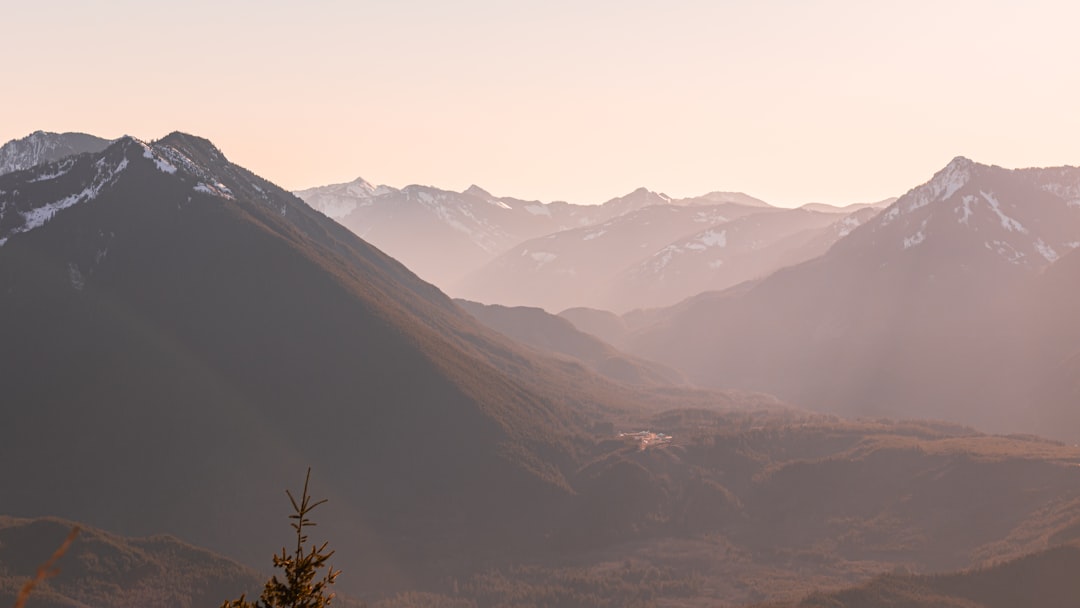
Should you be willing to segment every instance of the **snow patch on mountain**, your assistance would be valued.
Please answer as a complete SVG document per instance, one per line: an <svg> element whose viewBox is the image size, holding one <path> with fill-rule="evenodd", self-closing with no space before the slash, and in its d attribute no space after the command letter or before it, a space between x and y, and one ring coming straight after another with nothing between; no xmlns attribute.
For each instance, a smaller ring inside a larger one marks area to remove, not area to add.
<svg viewBox="0 0 1080 608"><path fill-rule="evenodd" d="M1010 232L1014 231L1026 234L1028 231L1021 223L1005 214L1001 209L1001 205L997 198L991 193L979 191L981 195L990 205L992 209L999 218L1003 228Z"/></svg>
<svg viewBox="0 0 1080 608"><path fill-rule="evenodd" d="M973 214L972 205L978 201L977 197L970 195L965 195L962 200L962 205L956 209L959 212L963 212L959 222L966 225L968 224Z"/></svg>
<svg viewBox="0 0 1080 608"><path fill-rule="evenodd" d="M837 224L838 228L837 236L842 238L850 234L853 230L861 225L860 219L853 214L845 217Z"/></svg>
<svg viewBox="0 0 1080 608"><path fill-rule="evenodd" d="M903 248L908 249L916 246L924 242L926 238L926 233L927 221L925 218L921 223L918 231L914 235L904 238L903 243Z"/></svg>
<svg viewBox="0 0 1080 608"><path fill-rule="evenodd" d="M0 246L4 245L12 235L29 232L44 225L58 213L75 205L95 199L105 187L115 182L118 177L130 164L126 156L114 165L108 164L103 156L94 165L95 174L89 183L80 191L59 199L36 207L26 211L18 212L22 218L22 224L10 230L0 238ZM8 204L12 202L0 197L0 214L6 212Z"/></svg>
<svg viewBox="0 0 1080 608"><path fill-rule="evenodd" d="M74 160L69 158L62 161L58 164L55 170L46 173L40 174L28 181L31 183L35 183L57 179L68 173L74 164Z"/></svg>
<svg viewBox="0 0 1080 608"><path fill-rule="evenodd" d="M193 188L194 191L206 194L228 200L236 200L227 186L219 182L213 182L211 185L204 182L198 182Z"/></svg>
<svg viewBox="0 0 1080 608"><path fill-rule="evenodd" d="M996 253L1011 263L1015 264L1019 264L1025 256L1024 252L1019 251L1011 244L1006 241L995 240L984 243L986 248Z"/></svg>
<svg viewBox="0 0 1080 608"><path fill-rule="evenodd" d="M726 230L722 230L718 232L714 230L708 230L699 237L686 245L687 249L698 251L702 251L709 248L716 247L725 247L727 243L727 239Z"/></svg>
<svg viewBox="0 0 1080 608"><path fill-rule="evenodd" d="M1040 185L1042 190L1049 192L1063 199L1069 200L1070 205L1080 206L1080 190L1080 182L1066 183L1051 182Z"/></svg>
<svg viewBox="0 0 1080 608"><path fill-rule="evenodd" d="M177 170L176 166L171 163L167 160L156 154L153 148L143 142L136 140L138 144L142 146L144 158L151 159L153 160L157 169L164 173L171 174L175 174Z"/></svg>
<svg viewBox="0 0 1080 608"><path fill-rule="evenodd" d="M1060 257L1054 249L1043 241L1040 237L1035 244L1036 250L1049 262L1053 263Z"/></svg>
<svg viewBox="0 0 1080 608"><path fill-rule="evenodd" d="M700 223L717 224L727 222L729 219L715 209L712 210L700 211L696 213L693 219L694 223Z"/></svg>
<svg viewBox="0 0 1080 608"><path fill-rule="evenodd" d="M530 254L530 257L534 260L538 262L540 266L542 266L553 261L558 258L558 255L553 253L547 252L538 251Z"/></svg>
<svg viewBox="0 0 1080 608"><path fill-rule="evenodd" d="M655 254L648 265L653 272L662 271L671 261L676 253L681 252L681 249L675 245L669 245Z"/></svg>

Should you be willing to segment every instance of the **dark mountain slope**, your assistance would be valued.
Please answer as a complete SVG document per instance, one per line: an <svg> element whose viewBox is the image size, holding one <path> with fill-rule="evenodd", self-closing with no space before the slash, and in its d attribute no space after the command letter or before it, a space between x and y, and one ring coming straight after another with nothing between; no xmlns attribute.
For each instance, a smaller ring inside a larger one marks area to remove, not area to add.
<svg viewBox="0 0 1080 608"><path fill-rule="evenodd" d="M257 564L278 547L265 539L279 513L281 483L311 463L330 489L324 532L339 546L339 565L359 574L352 585L406 586L439 565L459 567L539 542L572 491L562 470L572 468L584 426L598 414L644 407L647 397L618 388L573 364L537 357L477 323L435 288L286 192L228 162L208 141L175 133L152 145L125 138L98 155L79 156L64 174L38 181L37 169L0 178L0 369L6 370L2 396L9 415L0 444L0 467L7 489L0 498L0 510L19 515L58 514L129 534L170 533ZM56 174L57 165L45 165L40 174Z"/></svg>

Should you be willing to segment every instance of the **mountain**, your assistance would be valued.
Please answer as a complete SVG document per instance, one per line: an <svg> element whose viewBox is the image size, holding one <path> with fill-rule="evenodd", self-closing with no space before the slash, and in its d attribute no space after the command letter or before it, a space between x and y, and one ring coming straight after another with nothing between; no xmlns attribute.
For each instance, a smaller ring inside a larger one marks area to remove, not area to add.
<svg viewBox="0 0 1080 608"><path fill-rule="evenodd" d="M552 311L584 306L620 311L624 311L639 305L634 301L619 298L611 293L614 278L621 272L645 260L677 239L746 215L761 213L778 213L778 209L732 203L705 205L654 204L625 213L602 223L546 235L517 245L462 281L453 291L466 298L489 303L536 306Z"/></svg>
<svg viewBox="0 0 1080 608"><path fill-rule="evenodd" d="M745 216L720 225L710 227L669 244L642 261L623 271L615 278L610 302L630 302L636 307L667 306L704 291L721 290L745 281L765 276L782 267L804 261L822 254L829 246L875 213L873 209L848 215L837 221L837 215L795 209Z"/></svg>
<svg viewBox="0 0 1080 608"><path fill-rule="evenodd" d="M804 210L825 213L835 213L847 215L865 209L875 209L880 210L885 208L894 203L898 199L895 197L891 197L877 202L867 203L855 203L844 206L840 206L823 203L808 203L798 207Z"/></svg>
<svg viewBox="0 0 1080 608"><path fill-rule="evenodd" d="M65 157L90 152L101 152L111 141L82 133L56 133L37 131L24 138L10 141L0 147L0 175L30 168L42 163L57 161Z"/></svg>
<svg viewBox="0 0 1080 608"><path fill-rule="evenodd" d="M428 186L412 185L401 189L373 185L359 177L352 182L306 189L294 193L311 205L401 261L425 279L445 289L452 289L465 277L522 242L553 233L596 224L651 206L689 206L722 204L769 208L763 201L741 193L713 192L700 197L676 199L642 188L599 205L579 205L562 202L547 203L495 196L475 185L459 193Z"/></svg>
<svg viewBox="0 0 1080 608"><path fill-rule="evenodd" d="M1029 300L1041 274L1080 243L1080 168L1008 170L957 158L925 184L910 191L873 219L841 239L822 256L736 290L697 296L654 315L654 326L639 333L629 351L682 369L694 382L707 386L762 390L803 406L855 415L947 418L988 428L1038 431L1064 438L1080 435L1080 428L1064 429L1039 423L1039 414L1026 408L1035 378L1046 363L1032 352L1043 341L1030 341Z"/></svg>
<svg viewBox="0 0 1080 608"><path fill-rule="evenodd" d="M174 606L180 608L195 608L220 605L225 600L244 593L257 597L267 577L217 554L189 545L169 536L126 538L80 524L80 532L62 558L57 562L58 574L36 587L27 605L42 608L117 608L131 606ZM0 605L10 606L23 586L61 543L75 524L69 521L53 518L24 519L0 516Z"/></svg>
<svg viewBox="0 0 1080 608"><path fill-rule="evenodd" d="M619 348L628 338L631 329L623 318L609 311L582 307L568 308L557 315L569 321L580 331L595 336L608 343Z"/></svg>
<svg viewBox="0 0 1080 608"><path fill-rule="evenodd" d="M446 288L510 248L528 239L578 226L589 225L650 204L670 204L670 199L642 189L599 206L573 205L561 202L545 203L494 196L475 185L460 193L426 186L413 185L400 189L383 186L375 187L360 178L352 182L303 190L295 193L313 207L338 221L366 240L386 251L428 280Z"/></svg>
<svg viewBox="0 0 1080 608"><path fill-rule="evenodd" d="M482 323L520 343L550 354L565 356L582 363L597 373L620 383L635 385L668 386L685 384L687 380L678 372L665 366L637 358L623 353L594 336L580 331L569 320L547 313L539 308L487 305L459 299L454 301Z"/></svg>
<svg viewBox="0 0 1080 608"><path fill-rule="evenodd" d="M388 252L426 279L445 287L527 237L563 228L547 205L499 199L476 187L457 193L424 186L409 186L400 190L384 186L375 187L360 179L350 183L310 189L296 193L315 208L335 219L366 240Z"/></svg>
<svg viewBox="0 0 1080 608"><path fill-rule="evenodd" d="M734 398L715 395L658 394L620 387L571 362L543 357L480 325L432 285L289 193L229 162L209 141L176 132L152 144L125 137L103 151L0 176L0 360L7 417L0 447L0 511L22 517L53 514L129 535L168 533L254 565L279 548L269 537L286 505L279 489L310 465L329 500L318 529L338 547L336 565L353 573L347 584L370 591L409 587L518 552L533 552L558 525L575 493L569 481L597 423L684 402L732 407Z"/></svg>

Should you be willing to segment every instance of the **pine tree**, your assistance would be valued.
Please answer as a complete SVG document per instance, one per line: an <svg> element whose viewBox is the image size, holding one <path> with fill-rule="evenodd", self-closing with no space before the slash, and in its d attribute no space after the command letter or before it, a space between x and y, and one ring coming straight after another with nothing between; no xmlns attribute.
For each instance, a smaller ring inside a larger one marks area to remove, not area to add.
<svg viewBox="0 0 1080 608"><path fill-rule="evenodd" d="M334 554L333 550L327 551L328 541L319 546L312 544L306 552L304 546L308 539L303 528L317 525L307 518L311 511L328 500L313 502L308 492L310 467L306 476L301 498L299 503L288 490L285 490L295 512L288 517L294 521L290 524L296 532L296 547L294 553L288 554L284 546L280 555L273 555L273 566L284 570L285 582L280 581L275 575L266 584L258 602L248 602L243 594L240 599L225 602L220 608L324 608L330 605L335 595L328 591L340 573L328 565L329 558ZM324 568L328 569L322 577L316 580L319 571Z"/></svg>

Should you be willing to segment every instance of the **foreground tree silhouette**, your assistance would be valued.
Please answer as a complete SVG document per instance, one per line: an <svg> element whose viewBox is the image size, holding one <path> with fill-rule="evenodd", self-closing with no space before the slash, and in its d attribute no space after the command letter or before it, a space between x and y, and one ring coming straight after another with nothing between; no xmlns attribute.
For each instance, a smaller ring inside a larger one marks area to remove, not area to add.
<svg viewBox="0 0 1080 608"><path fill-rule="evenodd" d="M243 594L240 599L225 602L220 608L322 608L330 605L335 594L328 591L340 573L326 564L335 551L327 551L328 541L319 546L312 544L306 553L303 545L309 540L303 529L317 525L307 517L310 512L327 501L327 498L313 503L307 489L311 471L308 467L301 498L299 503L288 490L285 490L295 512L288 517L295 521L290 525L296 530L296 550L290 555L283 546L281 554L272 556L274 567L283 569L285 577L284 583L274 575L266 584L258 602L248 602ZM324 568L328 570L320 579L316 580L319 570Z"/></svg>

